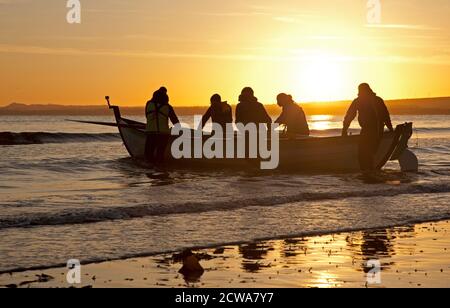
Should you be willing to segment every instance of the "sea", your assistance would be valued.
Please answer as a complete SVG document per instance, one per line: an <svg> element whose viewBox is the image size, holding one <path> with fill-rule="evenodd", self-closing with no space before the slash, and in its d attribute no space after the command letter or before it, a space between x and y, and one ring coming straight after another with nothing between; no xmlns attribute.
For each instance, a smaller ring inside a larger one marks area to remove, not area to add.
<svg viewBox="0 0 450 308"><path fill-rule="evenodd" d="M123 145L116 128L75 123L66 120L81 120L114 122L112 116L0 116L0 273L64 266L69 259L77 259L84 263L97 262L173 252L188 248L203 248L250 242L257 240L285 238L407 225L422 222L450 219L450 116L393 116L394 124L414 122L414 133L409 146L419 159L421 170L417 173L402 173L397 161L389 162L377 181L369 182L360 174L327 174L272 171L268 172L229 170L156 170L132 160ZM322 115L308 118L314 136L318 137L339 135L343 117ZM182 117L183 123L193 123L193 117ZM359 130L355 122L353 132Z"/></svg>

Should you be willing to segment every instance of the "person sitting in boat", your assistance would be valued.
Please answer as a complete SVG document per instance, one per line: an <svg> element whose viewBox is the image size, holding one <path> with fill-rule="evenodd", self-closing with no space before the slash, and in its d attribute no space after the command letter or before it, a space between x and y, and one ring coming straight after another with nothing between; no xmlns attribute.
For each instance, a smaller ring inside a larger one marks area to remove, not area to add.
<svg viewBox="0 0 450 308"><path fill-rule="evenodd" d="M364 83L359 86L359 91L358 98L353 101L345 117L342 135L347 136L350 125L357 115L361 128L361 132L359 144L359 162L362 171L367 172L373 171L376 169L375 162L375 158L383 136L385 125L390 131L394 131L389 112L387 107L383 99L376 95L367 83Z"/></svg>
<svg viewBox="0 0 450 308"><path fill-rule="evenodd" d="M165 151L170 137L169 118L173 125L180 123L180 122L173 108L169 103L169 97L167 93L167 88L162 87L154 93L152 99L147 102L146 109L147 126L146 130L148 134L146 142L145 155L149 162L158 164L163 162Z"/></svg>
<svg viewBox="0 0 450 308"><path fill-rule="evenodd" d="M274 122L281 125L285 125L287 134L292 135L298 135L309 136L310 132L306 116L303 110L299 105L295 103L291 95L282 93L277 96L277 104L283 109L280 117Z"/></svg>
<svg viewBox="0 0 450 308"><path fill-rule="evenodd" d="M210 98L211 105L207 111L204 115L202 119L202 128L204 128L207 122L211 119L213 123L217 123L217 124L221 125L225 132L227 122L228 123L233 123L232 113L232 109L230 105L226 101L222 101L220 94L215 94Z"/></svg>
<svg viewBox="0 0 450 308"><path fill-rule="evenodd" d="M263 123L268 125L272 124L272 120L265 109L263 104L259 103L257 98L254 96L254 92L252 88L247 87L243 89L241 94L239 98L239 103L236 108L236 124L241 123L244 125L251 123L259 124Z"/></svg>

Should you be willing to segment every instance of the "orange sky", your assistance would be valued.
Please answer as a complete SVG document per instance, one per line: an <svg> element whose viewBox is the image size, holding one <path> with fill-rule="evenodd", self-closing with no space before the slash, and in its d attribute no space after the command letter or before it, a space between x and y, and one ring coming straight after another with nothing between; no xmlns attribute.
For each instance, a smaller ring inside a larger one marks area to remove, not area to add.
<svg viewBox="0 0 450 308"><path fill-rule="evenodd" d="M229 0L221 2L214 0L82 0L82 24L73 26L66 22L66 0L0 0L0 106L14 102L72 104L103 104L103 95L111 95L114 102L123 105L142 105L159 85L168 86L173 105L208 105L211 94L217 92L234 104L243 86L252 86L261 102L271 103L279 92L290 92L299 101L316 101L350 99L355 96L356 86L361 82L369 82L378 93L386 99L440 96L450 96L450 0L382 0L382 24L371 26L367 25L367 0Z"/></svg>

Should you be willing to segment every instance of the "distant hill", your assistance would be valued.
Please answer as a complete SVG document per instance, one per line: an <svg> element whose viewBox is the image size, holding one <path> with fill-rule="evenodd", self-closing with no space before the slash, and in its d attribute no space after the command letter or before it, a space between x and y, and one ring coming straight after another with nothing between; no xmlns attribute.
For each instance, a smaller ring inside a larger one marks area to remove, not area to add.
<svg viewBox="0 0 450 308"><path fill-rule="evenodd" d="M106 105L97 105L87 106L47 104L45 105L36 104L30 105L18 103L13 103L0 109L0 115L56 115L79 116L86 116L107 115L111 114L111 112ZM175 109L181 115L191 115L200 114L205 111L206 107L179 107ZM143 115L144 111L144 106L140 107L121 107L122 114L127 115Z"/></svg>
<svg viewBox="0 0 450 308"><path fill-rule="evenodd" d="M443 97L441 98L406 99L392 100L387 100L386 103L392 115L450 115L450 97ZM346 113L347 109L351 103L350 101L339 101L341 102L319 103L307 103L303 105L306 113L314 115L321 114L342 115Z"/></svg>
<svg viewBox="0 0 450 308"><path fill-rule="evenodd" d="M98 106L72 106L52 104L42 105L30 105L17 103L13 103L0 109L0 115L57 115L80 116L110 115L111 111L104 105ZM391 113L397 115L450 115L450 97L443 97L441 98L407 99L386 101ZM337 101L339 102L317 103L303 103L302 105L305 111L308 115L321 115L325 114L332 115L344 115L351 101ZM192 115L203 114L207 107L175 107L176 111L179 115ZM143 115L144 106L140 107L122 107L121 110L124 115ZM279 114L280 108L275 105L266 105L268 112L272 114Z"/></svg>

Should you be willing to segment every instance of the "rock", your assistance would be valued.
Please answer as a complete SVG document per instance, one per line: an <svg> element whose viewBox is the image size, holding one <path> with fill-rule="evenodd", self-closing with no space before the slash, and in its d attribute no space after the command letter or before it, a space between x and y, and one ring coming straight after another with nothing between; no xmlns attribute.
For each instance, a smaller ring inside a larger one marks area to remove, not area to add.
<svg viewBox="0 0 450 308"><path fill-rule="evenodd" d="M193 272L197 272L204 271L203 267L200 265L199 261L196 256L192 255L193 256L189 256L184 259L183 260L183 267L186 271Z"/></svg>
<svg viewBox="0 0 450 308"><path fill-rule="evenodd" d="M37 282L43 283L44 282L48 282L54 279L55 278L51 276L43 273L44 274L38 275L35 276L39 279L38 280Z"/></svg>
<svg viewBox="0 0 450 308"><path fill-rule="evenodd" d="M191 251L186 251L181 254L183 265L179 272L180 273L184 276L185 280L193 282L197 281L202 275L203 275L204 271L203 267L200 265L199 260Z"/></svg>
<svg viewBox="0 0 450 308"><path fill-rule="evenodd" d="M225 252L225 248L218 248L212 253L216 255L220 254L223 254Z"/></svg>

